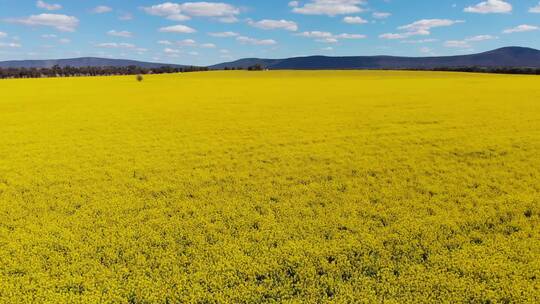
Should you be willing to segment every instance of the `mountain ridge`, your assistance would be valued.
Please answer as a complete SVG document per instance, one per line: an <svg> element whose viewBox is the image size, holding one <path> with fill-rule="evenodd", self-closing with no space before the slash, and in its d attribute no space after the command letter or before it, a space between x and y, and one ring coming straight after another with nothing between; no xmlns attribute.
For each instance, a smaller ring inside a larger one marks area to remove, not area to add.
<svg viewBox="0 0 540 304"><path fill-rule="evenodd" d="M226 62L208 66L209 69L241 68L245 69L251 66L260 65L264 68L274 70L282 70L286 69L299 70L360 69L427 69L469 67L515 67L540 68L540 50L524 47L510 46L485 52L465 55L416 57L408 57L381 55L373 56L346 56L336 57L319 55L278 59L252 58L245 58L230 62ZM137 61L124 59L115 59L92 57L44 60L26 60L4 61L0 62L0 68L49 68L55 65L78 67L119 67L136 66L151 69L165 66L176 67L186 67L186 65Z"/></svg>
<svg viewBox="0 0 540 304"><path fill-rule="evenodd" d="M340 57L322 56L314 56L296 57L281 59L248 58L230 62L222 63L208 67L214 69L222 69L226 67L239 67L246 68L255 64L258 64L267 69L341 69L428 69L458 67L469 67L473 66L488 67L525 67L540 68L540 51L532 48L518 47L505 47L485 52L466 55L442 56L416 57L407 57L380 55L376 56L344 56Z"/></svg>
<svg viewBox="0 0 540 304"><path fill-rule="evenodd" d="M57 59L41 60L18 60L4 61L0 62L0 68L50 68L56 65L63 67L67 66L76 67L122 67L135 66L143 68L157 68L165 66L176 67L187 67L183 65L164 63L147 62L125 59L116 59L93 57L80 57L78 58Z"/></svg>

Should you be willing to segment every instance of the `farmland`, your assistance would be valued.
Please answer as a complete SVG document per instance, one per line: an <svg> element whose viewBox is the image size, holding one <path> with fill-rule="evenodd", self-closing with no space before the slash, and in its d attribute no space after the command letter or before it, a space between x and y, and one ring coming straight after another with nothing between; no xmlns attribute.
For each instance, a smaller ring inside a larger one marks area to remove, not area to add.
<svg viewBox="0 0 540 304"><path fill-rule="evenodd" d="M526 303L540 302L540 79L535 76L488 75L432 72L353 71L246 72L239 71L146 76L141 83L130 77L102 77L2 80L0 88L0 303L349 303L353 302L380 303Z"/></svg>

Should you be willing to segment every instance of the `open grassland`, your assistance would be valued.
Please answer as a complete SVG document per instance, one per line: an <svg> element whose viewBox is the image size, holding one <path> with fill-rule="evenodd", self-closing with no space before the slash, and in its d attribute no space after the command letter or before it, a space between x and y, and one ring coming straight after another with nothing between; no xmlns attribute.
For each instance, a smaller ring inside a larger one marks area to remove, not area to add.
<svg viewBox="0 0 540 304"><path fill-rule="evenodd" d="M538 303L540 299L540 78L532 76L511 76L421 72L350 72L218 72L149 76L140 84L132 77L13 80L0 81L0 303L373 303Z"/></svg>

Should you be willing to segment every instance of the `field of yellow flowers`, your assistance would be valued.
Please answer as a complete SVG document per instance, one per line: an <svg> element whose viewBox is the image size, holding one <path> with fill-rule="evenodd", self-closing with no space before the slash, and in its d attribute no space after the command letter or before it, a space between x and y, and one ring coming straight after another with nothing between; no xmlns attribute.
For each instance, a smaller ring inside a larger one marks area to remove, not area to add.
<svg viewBox="0 0 540 304"><path fill-rule="evenodd" d="M454 73L367 71L316 72L217 72L148 76L140 83L132 77L0 80L0 303L504 303L540 303L540 78L533 76L483 75Z"/></svg>

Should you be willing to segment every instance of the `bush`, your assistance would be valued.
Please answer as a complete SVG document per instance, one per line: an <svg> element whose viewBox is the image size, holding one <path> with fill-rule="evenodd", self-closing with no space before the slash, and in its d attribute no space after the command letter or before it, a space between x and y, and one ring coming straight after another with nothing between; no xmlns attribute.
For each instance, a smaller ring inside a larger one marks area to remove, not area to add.
<svg viewBox="0 0 540 304"><path fill-rule="evenodd" d="M136 78L138 82L142 82L144 78L143 77L141 74L138 74L136 77Z"/></svg>

